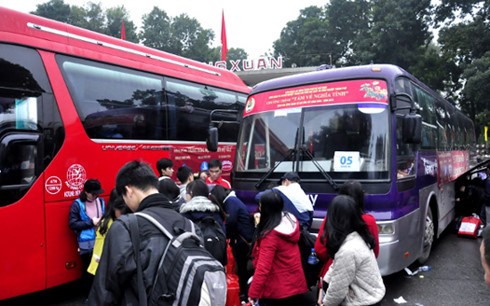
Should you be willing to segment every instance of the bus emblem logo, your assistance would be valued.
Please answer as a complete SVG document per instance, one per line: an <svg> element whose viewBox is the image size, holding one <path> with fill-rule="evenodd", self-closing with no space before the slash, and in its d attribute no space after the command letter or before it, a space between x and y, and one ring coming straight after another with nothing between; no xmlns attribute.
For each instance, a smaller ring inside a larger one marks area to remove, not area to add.
<svg viewBox="0 0 490 306"><path fill-rule="evenodd" d="M78 164L73 164L68 168L66 176L67 176L67 183L66 181L67 187L68 187L73 190L78 190L82 189L84 184L86 180L86 171L82 165Z"/></svg>
<svg viewBox="0 0 490 306"><path fill-rule="evenodd" d="M62 185L62 183L60 178L56 176L52 176L48 178L45 183L45 188L48 193L54 195L60 192Z"/></svg>
<svg viewBox="0 0 490 306"><path fill-rule="evenodd" d="M245 106L245 110L247 113L252 111L255 105L255 101L254 98L249 98Z"/></svg>

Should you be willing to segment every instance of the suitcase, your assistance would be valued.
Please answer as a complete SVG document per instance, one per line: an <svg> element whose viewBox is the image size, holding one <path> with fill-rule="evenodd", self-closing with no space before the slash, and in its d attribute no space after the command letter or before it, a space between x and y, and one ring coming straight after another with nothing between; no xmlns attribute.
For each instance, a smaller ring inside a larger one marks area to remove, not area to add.
<svg viewBox="0 0 490 306"><path fill-rule="evenodd" d="M458 235L466 237L477 238L479 229L480 229L481 221L479 217L475 216L467 216L462 218L460 226L458 231Z"/></svg>
<svg viewBox="0 0 490 306"><path fill-rule="evenodd" d="M231 248L228 240L227 247L227 252L228 262L226 267L227 287L227 293L226 306L241 306L240 295L240 290L238 278L236 274L236 265Z"/></svg>
<svg viewBox="0 0 490 306"><path fill-rule="evenodd" d="M227 291L226 306L239 306L241 305L240 296L240 289L238 280L238 276L235 274L228 274L226 275L227 279Z"/></svg>

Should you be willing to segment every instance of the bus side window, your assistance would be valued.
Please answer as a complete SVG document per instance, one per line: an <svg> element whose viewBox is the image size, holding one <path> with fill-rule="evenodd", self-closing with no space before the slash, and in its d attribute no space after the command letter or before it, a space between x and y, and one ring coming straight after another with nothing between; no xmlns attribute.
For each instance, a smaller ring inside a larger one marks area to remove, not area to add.
<svg viewBox="0 0 490 306"><path fill-rule="evenodd" d="M397 116L396 137L396 142L397 164L397 179L402 179L406 177L413 176L415 175L415 156L412 144L404 143L402 136L402 121L403 115L399 115L401 116Z"/></svg>
<svg viewBox="0 0 490 306"><path fill-rule="evenodd" d="M36 169L40 169L39 164L36 168L38 157L37 142L38 138L37 135L12 134L4 137L1 144L4 153L0 158L0 207L4 205L10 204L20 199L28 189L35 179L37 174Z"/></svg>

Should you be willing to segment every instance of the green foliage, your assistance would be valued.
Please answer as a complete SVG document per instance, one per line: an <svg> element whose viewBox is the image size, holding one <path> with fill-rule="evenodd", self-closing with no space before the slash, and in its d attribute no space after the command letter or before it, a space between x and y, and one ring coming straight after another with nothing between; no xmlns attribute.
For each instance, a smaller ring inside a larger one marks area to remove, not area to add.
<svg viewBox="0 0 490 306"><path fill-rule="evenodd" d="M71 11L69 5L65 4L63 0L52 0L42 4L38 4L35 11L30 13L37 15L45 17L51 19L67 23L69 23L71 16Z"/></svg>
<svg viewBox="0 0 490 306"><path fill-rule="evenodd" d="M106 9L105 13L99 3L88 2L83 6L70 5L65 4L63 0L52 0L46 3L37 5L36 10L32 13L37 15L56 20L97 32L109 35L114 37L121 38L122 22L124 20L126 40L134 42L139 42L134 22L130 20L128 11L123 6Z"/></svg>
<svg viewBox="0 0 490 306"><path fill-rule="evenodd" d="M171 35L170 30L170 19L165 11L161 10L157 7L153 7L152 11L150 13L143 15L143 30L140 34L140 38L143 44L149 47L165 51L169 50L170 48L169 44Z"/></svg>

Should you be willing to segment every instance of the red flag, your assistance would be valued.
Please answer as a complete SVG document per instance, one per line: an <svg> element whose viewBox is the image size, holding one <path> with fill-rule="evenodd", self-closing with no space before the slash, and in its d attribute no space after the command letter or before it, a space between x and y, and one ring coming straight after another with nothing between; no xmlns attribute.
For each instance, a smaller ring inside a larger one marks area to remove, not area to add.
<svg viewBox="0 0 490 306"><path fill-rule="evenodd" d="M227 53L228 50L227 45L226 32L224 14L224 10L222 10L222 20L221 39L222 46L221 53L221 57L222 61L226 61Z"/></svg>
<svg viewBox="0 0 490 306"><path fill-rule="evenodd" d="M121 38L122 40L126 40L126 36L125 29L124 20L122 20L121 33Z"/></svg>

